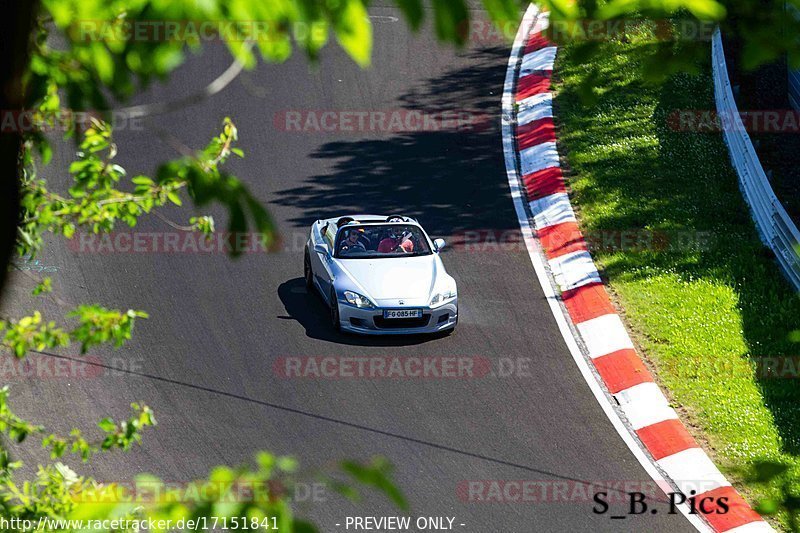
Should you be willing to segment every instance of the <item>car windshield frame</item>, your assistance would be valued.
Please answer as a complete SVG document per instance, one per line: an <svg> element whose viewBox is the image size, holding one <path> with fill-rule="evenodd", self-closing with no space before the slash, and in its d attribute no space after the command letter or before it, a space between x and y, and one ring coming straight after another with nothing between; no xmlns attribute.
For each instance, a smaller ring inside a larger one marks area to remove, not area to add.
<svg viewBox="0 0 800 533"><path fill-rule="evenodd" d="M343 260L360 259L379 259L402 258L418 257L432 255L434 252L433 244L429 237L422 227L418 224L413 222L365 222L354 224L347 224L338 229L336 235L334 243L334 258ZM388 227L390 226L404 226L408 227L413 231L419 232L419 236L413 237L418 243L421 239L426 250L416 250L410 253L398 252L393 252L387 253L374 250L367 250L368 253L356 255L342 255L340 248L347 232L354 229L379 228Z"/></svg>

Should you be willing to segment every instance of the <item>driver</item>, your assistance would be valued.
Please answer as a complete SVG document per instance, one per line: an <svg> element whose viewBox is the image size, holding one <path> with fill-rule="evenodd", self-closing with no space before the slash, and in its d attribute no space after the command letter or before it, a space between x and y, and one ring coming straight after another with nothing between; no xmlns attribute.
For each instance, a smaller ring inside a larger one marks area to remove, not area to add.
<svg viewBox="0 0 800 533"><path fill-rule="evenodd" d="M395 228L397 229L392 229L390 235L380 241L377 250L380 253L391 253L396 252L413 253L414 249L414 245L411 239L411 231L399 231L403 228Z"/></svg>
<svg viewBox="0 0 800 533"><path fill-rule="evenodd" d="M360 234L363 230L352 229L347 231L347 235L340 245L340 253L343 252L349 253L354 252L366 252L366 249L364 245L359 239Z"/></svg>

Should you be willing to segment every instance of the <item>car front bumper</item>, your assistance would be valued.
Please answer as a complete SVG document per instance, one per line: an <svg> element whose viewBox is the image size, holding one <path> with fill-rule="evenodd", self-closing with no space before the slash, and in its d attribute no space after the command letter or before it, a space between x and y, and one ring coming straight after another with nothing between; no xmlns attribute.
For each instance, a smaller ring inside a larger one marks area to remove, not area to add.
<svg viewBox="0 0 800 533"><path fill-rule="evenodd" d="M457 322L458 305L456 298L437 307L421 306L408 306L408 308L422 309L422 319L383 319L383 310L388 309L397 309L397 307L358 308L340 300L339 304L341 329L346 331L363 334L382 335L415 334L435 333L454 328Z"/></svg>

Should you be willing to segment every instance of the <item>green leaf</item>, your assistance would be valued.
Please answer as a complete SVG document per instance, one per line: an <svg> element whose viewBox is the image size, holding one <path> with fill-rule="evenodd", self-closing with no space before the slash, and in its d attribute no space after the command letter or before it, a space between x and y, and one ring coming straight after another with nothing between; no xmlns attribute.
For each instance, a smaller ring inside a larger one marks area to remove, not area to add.
<svg viewBox="0 0 800 533"><path fill-rule="evenodd" d="M395 0L402 13L406 18L410 26L413 30L417 30L420 28L424 15L422 0Z"/></svg>
<svg viewBox="0 0 800 533"><path fill-rule="evenodd" d="M767 516L776 514L780 509L780 505L779 501L772 499L766 499L758 502L754 509L760 514Z"/></svg>
<svg viewBox="0 0 800 533"><path fill-rule="evenodd" d="M435 29L437 37L441 39L451 41L463 45L469 33L462 30L469 27L469 14L464 0L433 0Z"/></svg>
<svg viewBox="0 0 800 533"><path fill-rule="evenodd" d="M363 484L377 489L384 493L397 507L404 511L410 509L407 501L402 493L390 478L392 469L391 465L385 458L379 457L375 457L370 463L366 465L352 461L344 461L342 464L342 470L350 475L357 481Z"/></svg>
<svg viewBox="0 0 800 533"><path fill-rule="evenodd" d="M136 184L137 185L148 185L150 186L155 185L155 182L150 178L146 176L140 175L131 179L132 183Z"/></svg>
<svg viewBox="0 0 800 533"><path fill-rule="evenodd" d="M98 427L102 430L106 432L111 432L116 430L116 425L111 418L105 418L98 422Z"/></svg>
<svg viewBox="0 0 800 533"><path fill-rule="evenodd" d="M92 63L100 79L104 83L109 84L113 80L115 67L113 58L111 54L102 43L97 42L91 47L92 57Z"/></svg>
<svg viewBox="0 0 800 533"><path fill-rule="evenodd" d="M44 277L41 282L37 284L35 288L31 291L33 296L38 296L42 294L52 292L52 279L49 277Z"/></svg>
<svg viewBox="0 0 800 533"><path fill-rule="evenodd" d="M713 0L686 0L684 3L684 7L700 20L706 20L717 21L723 19L726 14L726 9L724 5Z"/></svg>
<svg viewBox="0 0 800 533"><path fill-rule="evenodd" d="M372 42L372 29L365 6L360 0L340 0L342 7L334 16L333 27L337 40L342 47L359 66L366 67L371 63Z"/></svg>
<svg viewBox="0 0 800 533"><path fill-rule="evenodd" d="M178 206L182 206L182 202L180 198L176 192L171 191L167 193L167 195L170 201L174 204Z"/></svg>

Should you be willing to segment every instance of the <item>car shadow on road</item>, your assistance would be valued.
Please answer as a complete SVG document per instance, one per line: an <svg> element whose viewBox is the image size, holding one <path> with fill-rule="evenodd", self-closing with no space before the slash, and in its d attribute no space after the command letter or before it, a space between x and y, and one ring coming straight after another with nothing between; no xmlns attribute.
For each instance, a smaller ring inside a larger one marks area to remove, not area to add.
<svg viewBox="0 0 800 533"><path fill-rule="evenodd" d="M416 345L442 338L446 334L377 336L362 336L335 331L329 320L329 308L318 293L309 294L305 286L304 278L300 277L282 283L278 288L278 295L285 308L287 315L277 317L281 319L295 320L303 326L308 337L341 344L360 346L397 346Z"/></svg>

